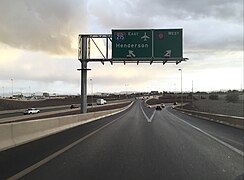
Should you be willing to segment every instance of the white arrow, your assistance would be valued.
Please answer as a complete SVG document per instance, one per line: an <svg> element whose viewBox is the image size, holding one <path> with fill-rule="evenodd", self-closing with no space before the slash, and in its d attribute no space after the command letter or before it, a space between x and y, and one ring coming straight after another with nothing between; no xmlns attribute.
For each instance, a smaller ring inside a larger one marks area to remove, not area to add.
<svg viewBox="0 0 244 180"><path fill-rule="evenodd" d="M171 50L166 50L166 54L165 52L164 57L168 58L171 57Z"/></svg>
<svg viewBox="0 0 244 180"><path fill-rule="evenodd" d="M129 54L127 56L128 58L135 57L135 54L133 52L135 51L129 50L128 52Z"/></svg>

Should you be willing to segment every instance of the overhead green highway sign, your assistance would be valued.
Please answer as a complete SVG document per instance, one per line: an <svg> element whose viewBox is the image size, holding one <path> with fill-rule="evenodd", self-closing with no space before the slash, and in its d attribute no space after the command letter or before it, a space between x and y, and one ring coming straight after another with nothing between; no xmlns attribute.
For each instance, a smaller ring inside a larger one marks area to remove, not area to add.
<svg viewBox="0 0 244 180"><path fill-rule="evenodd" d="M115 58L151 58L152 56L152 31L150 30L112 30L112 57Z"/></svg>
<svg viewBox="0 0 244 180"><path fill-rule="evenodd" d="M137 30L133 29L131 30L112 30L112 58L116 60L117 59L122 59L126 58L130 59L155 59L170 58L174 58L178 59L183 57L182 48L182 29L151 29Z"/></svg>
<svg viewBox="0 0 244 180"><path fill-rule="evenodd" d="M154 46L153 50L154 52L153 57L156 58L181 58L183 57L182 48L182 29L159 29L153 31L154 37L153 42L154 40Z"/></svg>

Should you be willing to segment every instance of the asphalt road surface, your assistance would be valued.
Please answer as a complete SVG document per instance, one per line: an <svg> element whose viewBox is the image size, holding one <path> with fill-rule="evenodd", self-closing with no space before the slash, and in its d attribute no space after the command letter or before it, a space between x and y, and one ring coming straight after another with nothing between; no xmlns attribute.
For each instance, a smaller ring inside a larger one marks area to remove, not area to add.
<svg viewBox="0 0 244 180"><path fill-rule="evenodd" d="M0 152L0 179L5 179L10 177L14 179L22 178L23 179L78 179L93 180L97 179L116 180L120 179L127 180L159 180L163 179L198 180L231 180L243 173L244 169L243 155L243 132L239 129L191 117L173 110L169 106L160 111L156 111L145 107L143 102L139 100L129 109L122 113L71 129L15 148Z"/></svg>
<svg viewBox="0 0 244 180"><path fill-rule="evenodd" d="M23 114L26 109L20 109L16 110L11 110L3 112L0 111L0 122L1 120L1 119L6 118L14 117L23 116ZM35 107L40 110L40 113L42 113L56 111L71 109L70 108L71 105L63 105L61 106L57 106L43 107L39 107L41 108ZM112 101L108 101L107 104L103 105L104 106L110 105L113 104L123 103L130 100L128 99L124 100L120 100ZM93 103L93 106L87 106L88 111L91 108L97 107L101 107L101 105L97 105L96 103ZM76 109L80 109L80 104L74 104L79 107L79 108Z"/></svg>
<svg viewBox="0 0 244 180"><path fill-rule="evenodd" d="M0 114L0 119L3 118L15 117L19 116L23 116L23 114L26 109L22 110L24 109L20 110L18 110L11 112L4 113ZM48 112L55 111L68 109L70 106L65 105L67 106L63 106L52 108L53 107L49 108L51 107L47 108L36 108L39 109L41 113L46 112Z"/></svg>

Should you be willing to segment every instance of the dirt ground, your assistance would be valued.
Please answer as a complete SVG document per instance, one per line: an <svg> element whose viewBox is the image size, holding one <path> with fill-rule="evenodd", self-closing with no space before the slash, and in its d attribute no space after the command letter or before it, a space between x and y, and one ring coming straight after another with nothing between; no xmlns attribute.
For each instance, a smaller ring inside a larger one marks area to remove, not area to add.
<svg viewBox="0 0 244 180"><path fill-rule="evenodd" d="M201 111L204 112L208 112L218 114L229 115L233 116L244 117L244 101L240 101L237 103L228 103L224 100L223 99L219 100L215 100L204 99L200 100L194 100L192 106L191 100L186 101L190 104L185 105L183 108L191 110ZM147 101L147 104L151 105L163 103L173 103L174 101L173 99L169 100L170 99L165 100L155 99L151 99ZM180 98L176 101L179 103L180 102ZM185 100L182 102L186 102Z"/></svg>

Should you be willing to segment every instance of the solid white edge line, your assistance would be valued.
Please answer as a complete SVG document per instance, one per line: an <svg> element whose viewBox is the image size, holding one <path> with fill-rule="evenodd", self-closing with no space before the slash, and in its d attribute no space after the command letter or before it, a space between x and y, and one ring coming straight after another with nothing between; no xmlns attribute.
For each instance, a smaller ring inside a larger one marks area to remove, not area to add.
<svg viewBox="0 0 244 180"><path fill-rule="evenodd" d="M54 153L50 155L42 160L23 170L12 176L6 179L9 180L14 180L19 179L24 176L41 166L55 158L66 151L70 149L81 142L85 140L94 134L100 131L111 124L120 119L124 117L128 112L126 113L112 121L99 128L78 140L65 147Z"/></svg>
<svg viewBox="0 0 244 180"><path fill-rule="evenodd" d="M168 113L169 113L175 117L176 118L180 120L186 124L199 131L209 137L221 144L227 147L233 151L237 153L242 156L244 156L244 152L234 147L227 143L226 143L223 141L213 136L197 127L187 122L173 114L166 109Z"/></svg>

